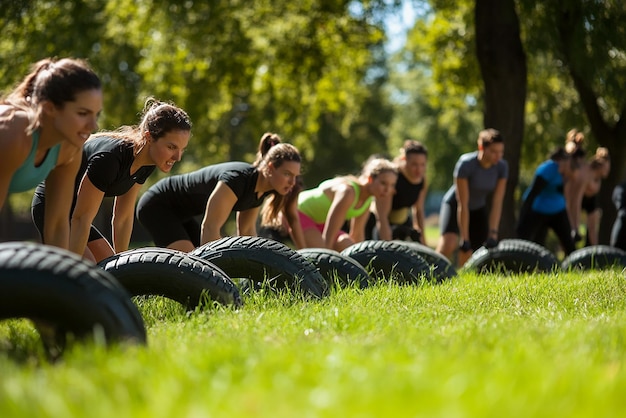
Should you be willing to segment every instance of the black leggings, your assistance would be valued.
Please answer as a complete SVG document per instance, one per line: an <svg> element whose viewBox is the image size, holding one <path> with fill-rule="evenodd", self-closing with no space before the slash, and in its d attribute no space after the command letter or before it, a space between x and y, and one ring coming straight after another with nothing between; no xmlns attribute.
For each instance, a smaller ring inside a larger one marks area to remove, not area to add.
<svg viewBox="0 0 626 418"><path fill-rule="evenodd" d="M487 207L482 207L474 210L470 210L469 223L469 238L472 246L472 250L475 251L481 247L488 237L489 229ZM460 234L458 223L457 208L457 204L455 200L453 203L447 202L442 202L439 221L441 234L450 233Z"/></svg>
<svg viewBox="0 0 626 418"><path fill-rule="evenodd" d="M157 247L166 247L175 241L184 240L191 241L195 247L200 246L201 230L200 223L193 218L181 219L180 215L174 211L167 199L164 199L148 190L140 199L137 205L137 218L149 233Z"/></svg>
<svg viewBox="0 0 626 418"><path fill-rule="evenodd" d="M571 235L571 228L568 216L566 210L553 214L543 214L530 209L526 217L520 219L517 228L518 238L535 242L541 245L545 245L546 236L549 228L552 229L558 238L565 254L569 254L575 250L575 243Z"/></svg>
<svg viewBox="0 0 626 418"><path fill-rule="evenodd" d="M44 230L45 208L45 199L40 195L36 194L33 198L31 205L31 213L33 222L40 235L42 242L45 243ZM88 242L92 242L101 239L106 239L102 233L93 225L91 225Z"/></svg>

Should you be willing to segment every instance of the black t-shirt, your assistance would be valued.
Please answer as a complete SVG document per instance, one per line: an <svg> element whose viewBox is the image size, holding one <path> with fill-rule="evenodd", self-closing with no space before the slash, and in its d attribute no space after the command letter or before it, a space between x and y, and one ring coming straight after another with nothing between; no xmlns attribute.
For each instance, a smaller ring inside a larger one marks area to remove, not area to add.
<svg viewBox="0 0 626 418"><path fill-rule="evenodd" d="M176 213L183 217L190 217L204 214L208 199L219 181L225 183L234 193L238 197L232 211L241 211L261 206L264 200L272 191L267 192L258 198L255 189L259 173L256 167L244 162L227 162L204 167L196 171L164 178L151 187L148 191L155 194L159 201L166 200Z"/></svg>
<svg viewBox="0 0 626 418"><path fill-rule="evenodd" d="M87 141L83 147L83 157L76 184L77 190L85 172L90 181L100 190L104 192L106 197L119 196L125 194L136 184L143 184L155 169L154 165L140 167L136 172L131 174L130 170L134 160L134 154L133 143L119 139L103 136L98 136Z"/></svg>
<svg viewBox="0 0 626 418"><path fill-rule="evenodd" d="M396 192L393 197L392 204L392 210L396 210L404 208L411 207L417 200L423 188L424 180L416 184L412 184L404 175L401 171L399 173L396 185Z"/></svg>

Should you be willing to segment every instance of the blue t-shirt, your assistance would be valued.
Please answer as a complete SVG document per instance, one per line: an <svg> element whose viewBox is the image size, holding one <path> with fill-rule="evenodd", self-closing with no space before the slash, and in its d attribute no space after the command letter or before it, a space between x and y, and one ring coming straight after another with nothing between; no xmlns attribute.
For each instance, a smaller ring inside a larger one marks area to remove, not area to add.
<svg viewBox="0 0 626 418"><path fill-rule="evenodd" d="M539 165L535 172L535 176L544 179L547 183L534 200L532 204L532 210L539 213L549 215L558 213L566 209L566 203L563 191L563 178L559 171L559 163L552 160L548 160ZM526 199L530 191L530 186L524 193L524 200Z"/></svg>

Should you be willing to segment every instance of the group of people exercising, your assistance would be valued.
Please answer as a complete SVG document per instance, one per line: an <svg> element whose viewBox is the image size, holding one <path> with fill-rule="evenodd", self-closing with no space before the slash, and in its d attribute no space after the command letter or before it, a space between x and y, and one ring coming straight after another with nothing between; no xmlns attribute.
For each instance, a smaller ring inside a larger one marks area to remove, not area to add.
<svg viewBox="0 0 626 418"><path fill-rule="evenodd" d="M229 216L235 211L237 235L257 235L258 219L263 226L279 225L288 231L296 248L321 247L338 251L365 239L410 239L425 244L424 203L428 188L426 173L428 151L419 141L407 140L394 160L376 155L366 161L360 174L329 178L313 188L303 189L299 150L271 132L261 137L255 162L227 162L204 167L192 172L165 177L139 196L143 184L156 169L167 174L181 158L189 143L192 124L186 112L175 105L151 98L146 101L139 124L96 133L103 100L101 81L85 61L69 58L57 60L47 59L38 62L16 88L0 101L0 143L3 153L0 169L0 208L10 193L35 189L31 215L44 243L67 249L96 262L129 248L133 223L137 218L150 234L155 245L188 252L201 245L220 238ZM564 146L538 167L532 183L524 195L518 228L519 237L543 243L549 227L556 233L566 254L574 251L581 209L587 212L587 243L596 244L600 211L597 200L600 183L610 169L609 155L603 147L587 162L582 146L582 133L571 131ZM450 259L456 251L460 265L480 246L496 246L508 172L502 135L493 128L479 132L476 151L462 155L454 168L454 183L443 198L439 220L441 233L436 250ZM104 197L114 197L111 242L92 225ZM619 212L617 222L625 225L624 184L615 199ZM624 247L624 230L614 231L613 245Z"/></svg>

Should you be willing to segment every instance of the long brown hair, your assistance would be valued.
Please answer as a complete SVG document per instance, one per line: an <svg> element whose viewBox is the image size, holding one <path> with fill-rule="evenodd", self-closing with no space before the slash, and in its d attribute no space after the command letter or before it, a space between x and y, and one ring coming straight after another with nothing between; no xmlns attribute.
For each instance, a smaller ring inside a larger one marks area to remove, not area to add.
<svg viewBox="0 0 626 418"><path fill-rule="evenodd" d="M113 131L100 131L91 137L106 136L134 143L136 150L140 150L146 143L147 139L145 134L148 133L155 141L172 131L190 131L192 126L190 119L185 111L171 103L163 102L151 97L146 100L143 110L140 123L136 126L123 126Z"/></svg>
<svg viewBox="0 0 626 418"><path fill-rule="evenodd" d="M4 98L0 102L26 112L30 121L27 131L29 135L39 127L40 122L41 108L40 104L45 101L49 101L59 108L63 108L65 103L74 101L78 93L92 89L101 90L101 82L99 78L84 60L72 58L64 58L56 61L50 57L39 61L31 66L31 72Z"/></svg>
<svg viewBox="0 0 626 418"><path fill-rule="evenodd" d="M279 135L271 133L265 133L261 138L257 154L257 158L254 164L257 168L266 175L270 162L274 168L279 168L285 162L301 162L301 157L297 148L290 144L282 143ZM301 189L298 189L298 180L293 189L285 196L275 192L270 195L261 210L261 225L276 225L279 214L288 200L296 198Z"/></svg>

